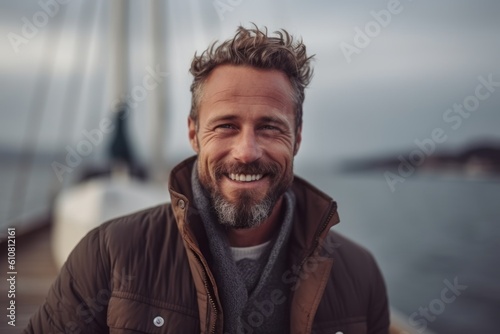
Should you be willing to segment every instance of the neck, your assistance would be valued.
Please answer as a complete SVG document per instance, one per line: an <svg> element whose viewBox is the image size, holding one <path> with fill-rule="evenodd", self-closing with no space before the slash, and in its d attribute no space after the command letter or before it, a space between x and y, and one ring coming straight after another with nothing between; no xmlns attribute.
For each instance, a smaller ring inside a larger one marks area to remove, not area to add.
<svg viewBox="0 0 500 334"><path fill-rule="evenodd" d="M278 229L283 217L282 209L283 205L283 195L276 203L270 216L262 224L257 227L245 229L236 229L232 228L227 230L227 235L229 243L231 247L248 247L258 245L270 240Z"/></svg>

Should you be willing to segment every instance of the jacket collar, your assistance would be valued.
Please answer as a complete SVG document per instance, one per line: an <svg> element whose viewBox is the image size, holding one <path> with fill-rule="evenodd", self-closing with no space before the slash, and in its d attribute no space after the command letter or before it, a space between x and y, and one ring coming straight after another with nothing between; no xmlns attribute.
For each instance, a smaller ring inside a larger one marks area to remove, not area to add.
<svg viewBox="0 0 500 334"><path fill-rule="evenodd" d="M293 244L291 258L292 262L299 263L313 252L317 247L320 240L324 238L332 226L336 225L339 221L336 202L329 196L296 175L291 188L296 197L296 202L292 234L290 240ZM191 186L191 172L197 156L192 156L179 164L172 170L169 180L169 189L171 196L173 208L181 235L204 251L206 246L206 235L204 229L193 200L193 192Z"/></svg>

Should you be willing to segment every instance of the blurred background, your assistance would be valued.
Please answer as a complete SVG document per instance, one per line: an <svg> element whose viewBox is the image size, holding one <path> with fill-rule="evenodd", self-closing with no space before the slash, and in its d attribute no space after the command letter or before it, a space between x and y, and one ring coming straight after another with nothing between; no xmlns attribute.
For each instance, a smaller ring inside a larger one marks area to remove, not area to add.
<svg viewBox="0 0 500 334"><path fill-rule="evenodd" d="M304 40L310 54L315 54L315 76L306 93L302 147L295 161L296 172L338 200L341 223L334 228L373 251L385 276L394 317L408 333L497 333L500 326L500 243L500 141L500 2L493 0L324 1L200 0L176 1L21 0L0 2L0 232L5 250L8 226L17 229L17 330L23 327L42 301L59 268L74 245L90 229L108 219L168 200L167 179L170 168L193 153L187 139L187 117L190 107L190 63L195 52L201 53L212 41L230 38L238 25L267 27L270 32L283 28ZM7 285L1 283L1 305L7 305ZM1 251L2 275L7 272L7 251ZM442 290L455 291L453 301L442 299ZM2 319L1 332L17 332Z"/></svg>

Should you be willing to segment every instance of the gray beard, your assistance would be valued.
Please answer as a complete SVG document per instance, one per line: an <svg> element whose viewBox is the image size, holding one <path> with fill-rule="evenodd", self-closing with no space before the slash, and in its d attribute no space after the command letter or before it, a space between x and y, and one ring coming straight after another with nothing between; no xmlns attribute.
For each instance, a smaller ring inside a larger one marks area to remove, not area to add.
<svg viewBox="0 0 500 334"><path fill-rule="evenodd" d="M259 227L271 214L276 201L267 196L262 200L259 203L251 204L251 195L244 195L238 199L238 203L232 203L228 201L220 194L212 194L211 198L214 210L220 224L229 227L243 229Z"/></svg>

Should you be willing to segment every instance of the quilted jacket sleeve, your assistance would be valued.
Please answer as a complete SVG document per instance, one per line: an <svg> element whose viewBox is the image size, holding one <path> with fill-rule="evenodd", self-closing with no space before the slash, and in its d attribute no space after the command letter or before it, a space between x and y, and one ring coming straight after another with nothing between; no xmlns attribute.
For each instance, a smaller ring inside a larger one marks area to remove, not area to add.
<svg viewBox="0 0 500 334"><path fill-rule="evenodd" d="M101 235L101 228L96 228L86 235L75 248L62 268L56 280L51 287L45 302L33 316L23 333L41 333L45 334L72 333L108 333L108 328L106 324L107 307L111 293L109 267L109 262Z"/></svg>

